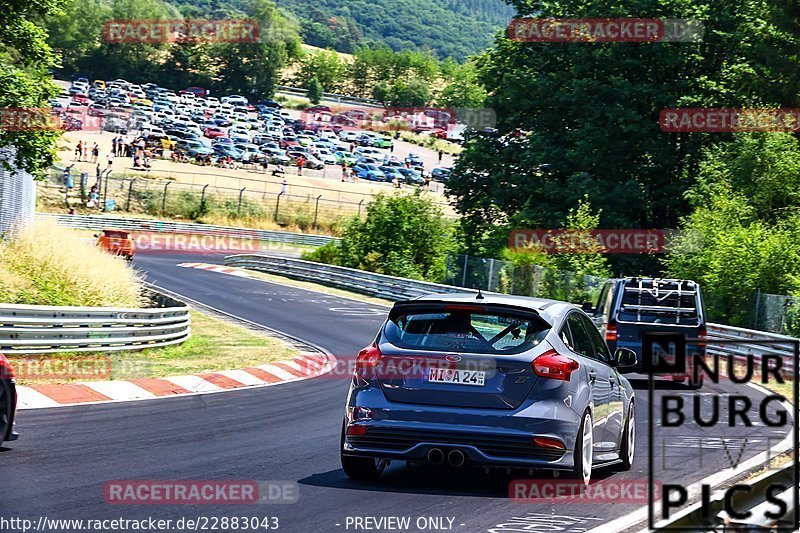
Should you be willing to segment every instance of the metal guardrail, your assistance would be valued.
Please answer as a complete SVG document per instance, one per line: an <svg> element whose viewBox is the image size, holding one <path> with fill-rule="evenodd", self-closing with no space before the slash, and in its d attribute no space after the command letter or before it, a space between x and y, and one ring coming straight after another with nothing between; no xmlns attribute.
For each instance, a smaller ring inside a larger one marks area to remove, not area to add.
<svg viewBox="0 0 800 533"><path fill-rule="evenodd" d="M258 240L279 243L321 246L339 238L327 236L236 227L147 219L93 215L71 215L47 213L37 213L37 218L52 221L59 225L75 229L97 230L110 229L117 229L133 231L217 236L254 238Z"/></svg>
<svg viewBox="0 0 800 533"><path fill-rule="evenodd" d="M707 333L710 341L707 346L707 352L712 355L731 355L737 360L743 362L751 356L757 363L763 354L780 356L786 375L795 376L794 361L794 349L791 343L797 339L784 335L712 323L707 325ZM741 341L734 344L714 344L713 339ZM786 341L785 343L767 344L759 343L758 340L779 341ZM753 339L752 343L742 342Z"/></svg>
<svg viewBox="0 0 800 533"><path fill-rule="evenodd" d="M43 354L47 353L136 350L182 343L189 338L191 332L189 306L162 294L150 293L154 308L63 307L5 304L0 303L0 351L10 354Z"/></svg>
<svg viewBox="0 0 800 533"><path fill-rule="evenodd" d="M323 92L323 99L332 100L337 100L338 102L353 103L377 107L382 107L379 101L373 99L350 96L333 93ZM308 91L307 89L284 86L277 86L277 91L280 92L294 95L305 96L307 95Z"/></svg>
<svg viewBox="0 0 800 533"><path fill-rule="evenodd" d="M277 257L258 254L240 254L226 257L225 265L233 266L285 276L301 280L321 283L339 288L352 290L371 296L393 300L413 298L433 293L454 293L477 292L470 289L390 276L349 268L284 257Z"/></svg>

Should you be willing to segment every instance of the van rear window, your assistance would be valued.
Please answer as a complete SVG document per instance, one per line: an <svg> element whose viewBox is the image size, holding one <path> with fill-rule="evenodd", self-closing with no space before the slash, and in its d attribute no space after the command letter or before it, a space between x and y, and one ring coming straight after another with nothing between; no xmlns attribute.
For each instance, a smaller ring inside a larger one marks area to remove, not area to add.
<svg viewBox="0 0 800 533"><path fill-rule="evenodd" d="M623 322L636 322L684 325L698 325L701 319L702 304L700 298L700 290L695 282L683 280L633 279L627 280L623 287L623 291L617 315L617 320Z"/></svg>
<svg viewBox="0 0 800 533"><path fill-rule="evenodd" d="M449 309L445 306L437 309L420 309L397 314L391 314L384 331L388 341L401 348L453 352L509 355L523 352L532 348L542 341L550 330L550 325L536 315L532 314L501 312L494 312L489 309L477 311Z"/></svg>

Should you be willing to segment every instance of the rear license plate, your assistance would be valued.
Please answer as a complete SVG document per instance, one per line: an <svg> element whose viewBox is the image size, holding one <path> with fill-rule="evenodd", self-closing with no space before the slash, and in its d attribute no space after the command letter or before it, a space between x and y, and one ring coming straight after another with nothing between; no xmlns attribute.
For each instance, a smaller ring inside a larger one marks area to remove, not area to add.
<svg viewBox="0 0 800 533"><path fill-rule="evenodd" d="M433 383L446 383L476 386L484 386L485 382L485 371L480 371L462 370L454 369L428 368L427 381Z"/></svg>

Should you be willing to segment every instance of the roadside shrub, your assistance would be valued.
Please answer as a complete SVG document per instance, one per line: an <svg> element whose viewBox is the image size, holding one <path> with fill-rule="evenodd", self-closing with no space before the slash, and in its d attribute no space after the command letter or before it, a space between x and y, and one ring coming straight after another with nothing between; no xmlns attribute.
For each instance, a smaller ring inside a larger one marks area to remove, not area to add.
<svg viewBox="0 0 800 533"><path fill-rule="evenodd" d="M142 305L142 281L124 259L112 256L95 247L93 243L80 238L72 231L55 225L38 222L35 227L23 231L9 239L0 243L0 301L17 304L69 306L101 306L134 307Z"/></svg>

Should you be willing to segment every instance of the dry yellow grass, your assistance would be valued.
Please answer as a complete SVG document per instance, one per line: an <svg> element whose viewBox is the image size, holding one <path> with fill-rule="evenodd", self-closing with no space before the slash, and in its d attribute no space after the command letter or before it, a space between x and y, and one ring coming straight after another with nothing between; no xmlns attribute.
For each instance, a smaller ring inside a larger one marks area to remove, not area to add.
<svg viewBox="0 0 800 533"><path fill-rule="evenodd" d="M7 303L41 305L139 307L142 303L142 282L134 270L125 260L106 253L95 247L91 241L81 239L71 230L40 221L33 227L23 231L0 244L0 301Z"/></svg>

